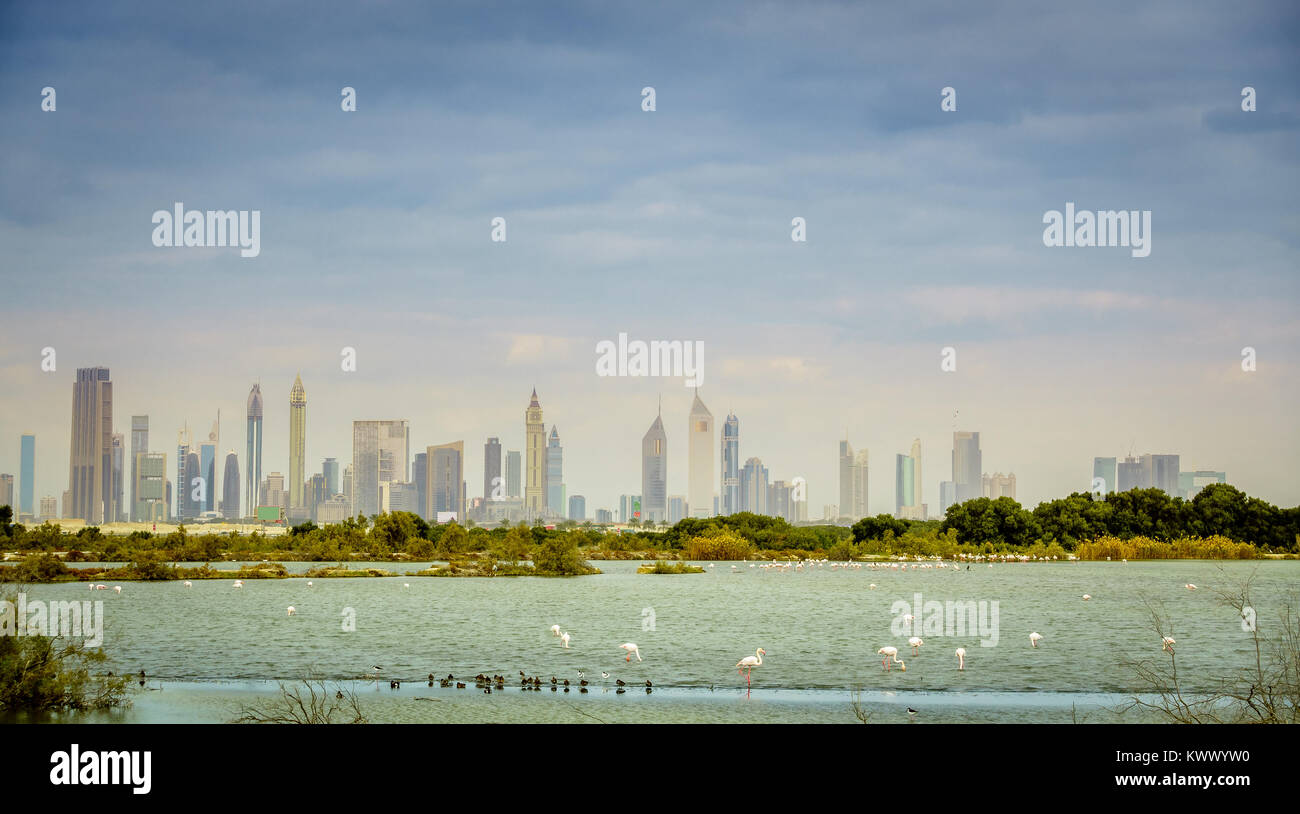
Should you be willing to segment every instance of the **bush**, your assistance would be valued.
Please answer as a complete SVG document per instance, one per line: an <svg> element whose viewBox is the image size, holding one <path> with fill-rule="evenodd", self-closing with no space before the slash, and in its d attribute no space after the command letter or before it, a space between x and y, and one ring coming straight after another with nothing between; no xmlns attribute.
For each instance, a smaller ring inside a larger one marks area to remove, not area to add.
<svg viewBox="0 0 1300 814"><path fill-rule="evenodd" d="M753 545L734 531L724 527L715 527L691 539L687 545L688 559L697 560L724 560L747 559L752 555Z"/></svg>

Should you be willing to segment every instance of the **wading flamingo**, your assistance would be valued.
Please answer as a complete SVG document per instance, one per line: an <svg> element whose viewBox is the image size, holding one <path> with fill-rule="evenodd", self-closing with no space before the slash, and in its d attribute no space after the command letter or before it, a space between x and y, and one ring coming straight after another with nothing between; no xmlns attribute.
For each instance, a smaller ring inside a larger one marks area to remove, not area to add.
<svg viewBox="0 0 1300 814"><path fill-rule="evenodd" d="M242 589L244 586L242 580L236 580L233 585L233 588Z"/></svg>
<svg viewBox="0 0 1300 814"><path fill-rule="evenodd" d="M747 679L747 685L751 684L752 669L763 664L762 657L767 652L761 647L756 650L755 656L748 656L739 661L736 665L739 674L743 673Z"/></svg>
<svg viewBox="0 0 1300 814"><path fill-rule="evenodd" d="M1083 601L1089 601L1092 597L1088 594L1084 594L1082 597Z"/></svg>
<svg viewBox="0 0 1300 814"><path fill-rule="evenodd" d="M185 581L184 583L184 587L189 588L193 587L192 586L192 582L190 581Z"/></svg>
<svg viewBox="0 0 1300 814"><path fill-rule="evenodd" d="M881 647L877 652L878 655L883 655L882 666L886 671L890 671L892 667L892 663L896 663L900 664L900 668L905 671L905 664L902 660L898 658L898 651L896 647L890 646Z"/></svg>
<svg viewBox="0 0 1300 814"><path fill-rule="evenodd" d="M122 590L121 586L115 586L113 590L117 593L119 594L123 591Z"/></svg>
<svg viewBox="0 0 1300 814"><path fill-rule="evenodd" d="M1165 636L1162 640L1162 649L1170 653L1174 652L1173 645L1177 642L1173 637Z"/></svg>
<svg viewBox="0 0 1300 814"><path fill-rule="evenodd" d="M560 626L557 624L552 625L550 629L554 636L559 637L561 634Z"/></svg>
<svg viewBox="0 0 1300 814"><path fill-rule="evenodd" d="M295 606L289 606L287 609L287 616L291 616L295 615L296 611Z"/></svg>
<svg viewBox="0 0 1300 814"><path fill-rule="evenodd" d="M924 644L923 640L919 637L914 636L909 638L908 643L912 647L914 656L919 655L919 647Z"/></svg>
<svg viewBox="0 0 1300 814"><path fill-rule="evenodd" d="M627 654L625 661L630 662L632 654L635 654L639 663L643 660L639 652L638 646L634 643L628 643L621 644L620 646Z"/></svg>
<svg viewBox="0 0 1300 814"><path fill-rule="evenodd" d="M570 640L570 634L566 632L562 632L560 636L561 641L563 648L568 648Z"/></svg>
<svg viewBox="0 0 1300 814"><path fill-rule="evenodd" d="M1029 637L1031 642L1032 647L1036 648L1038 641L1043 638L1040 634L1036 632L1032 632Z"/></svg>
<svg viewBox="0 0 1300 814"><path fill-rule="evenodd" d="M309 580L310 581L307 581L306 585L309 589L313 587L313 582Z"/></svg>
<svg viewBox="0 0 1300 814"><path fill-rule="evenodd" d="M1196 590L1197 586L1196 585L1191 583L1187 583L1184 587L1189 590Z"/></svg>
<svg viewBox="0 0 1300 814"><path fill-rule="evenodd" d="M955 650L958 661L958 667L959 671L964 671L964 661L966 654L965 648L960 647Z"/></svg>

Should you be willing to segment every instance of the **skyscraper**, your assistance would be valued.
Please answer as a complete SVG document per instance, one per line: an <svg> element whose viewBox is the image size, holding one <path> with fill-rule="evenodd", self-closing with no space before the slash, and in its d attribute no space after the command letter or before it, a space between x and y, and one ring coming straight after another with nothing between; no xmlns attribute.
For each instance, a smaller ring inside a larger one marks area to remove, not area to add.
<svg viewBox="0 0 1300 814"><path fill-rule="evenodd" d="M505 462L505 482L506 496L510 498L518 498L522 497L521 484L521 451L507 451Z"/></svg>
<svg viewBox="0 0 1300 814"><path fill-rule="evenodd" d="M237 455L232 448L226 456L223 477L223 495L221 509L222 516L229 520L236 520L240 518L240 494L239 481L240 475Z"/></svg>
<svg viewBox="0 0 1300 814"><path fill-rule="evenodd" d="M428 503L429 491L427 452L422 451L415 454L413 458L411 477L416 493L416 512L421 518L428 520L433 516L430 512Z"/></svg>
<svg viewBox="0 0 1300 814"><path fill-rule="evenodd" d="M252 386L247 400L246 469L246 501L248 514L254 517L258 503L258 487L261 482L262 452L263 401L259 382Z"/></svg>
<svg viewBox="0 0 1300 814"><path fill-rule="evenodd" d="M442 522L450 515L460 524L465 524L465 485L463 467L464 459L463 440L426 448L426 460L429 468L427 504L431 520Z"/></svg>
<svg viewBox="0 0 1300 814"><path fill-rule="evenodd" d="M729 515L741 511L739 442L740 438L738 418L730 412L725 421L722 437L721 510L722 515Z"/></svg>
<svg viewBox="0 0 1300 814"><path fill-rule="evenodd" d="M654 523L666 521L668 517L667 496L667 446L666 435L661 416L657 416L643 437L642 446L642 520Z"/></svg>
<svg viewBox="0 0 1300 814"><path fill-rule="evenodd" d="M341 492L339 466L337 459L329 456L322 461L322 474L325 479L325 483L326 499Z"/></svg>
<svg viewBox="0 0 1300 814"><path fill-rule="evenodd" d="M131 492L129 511L130 521L145 522L139 517L140 497L136 494L135 489L139 481L136 469L140 455L149 451L148 429L149 425L148 415L132 416L131 423L130 472Z"/></svg>
<svg viewBox="0 0 1300 814"><path fill-rule="evenodd" d="M74 389L72 409L69 479L70 507L65 500L64 517L81 518L91 525L113 520L115 512L112 495L112 385L109 369L105 367L78 368Z"/></svg>
<svg viewBox="0 0 1300 814"><path fill-rule="evenodd" d="M35 454L35 435L30 433L21 435L19 486L19 516L34 516Z"/></svg>
<svg viewBox="0 0 1300 814"><path fill-rule="evenodd" d="M166 472L166 453L141 452L136 456L133 467L135 474L132 492L135 496L134 514L137 522L148 523L166 522L168 515L168 502Z"/></svg>
<svg viewBox="0 0 1300 814"><path fill-rule="evenodd" d="M12 509L15 503L14 499L15 489L14 487L15 479L12 474L0 474L0 507L6 506Z"/></svg>
<svg viewBox="0 0 1300 814"><path fill-rule="evenodd" d="M505 484L501 479L502 457L502 448L498 437L489 437L485 443L484 448L484 485L483 496L485 500L502 500L506 495Z"/></svg>
<svg viewBox="0 0 1300 814"><path fill-rule="evenodd" d="M688 477L687 506L691 517L710 517L713 512L713 486L714 421L711 413L702 401L697 387L689 416L688 433Z"/></svg>
<svg viewBox="0 0 1300 814"><path fill-rule="evenodd" d="M200 513L217 511L217 453L219 437L219 429L218 424L214 423L207 442L200 444L200 467L203 480L201 505L199 509Z"/></svg>
<svg viewBox="0 0 1300 814"><path fill-rule="evenodd" d="M921 443L919 438L913 441L909 455L896 456L896 516L902 519L926 520L926 509L923 499L921 461Z"/></svg>
<svg viewBox="0 0 1300 814"><path fill-rule="evenodd" d="M305 443L306 425L306 401L305 392L299 374L296 378L290 394L289 470L288 475L289 508L301 508L304 504L305 465L306 455Z"/></svg>
<svg viewBox="0 0 1300 814"><path fill-rule="evenodd" d="M197 519L202 512L202 503L205 485L200 462L200 455L191 449L186 456L184 486L182 490L186 497L187 513L183 519Z"/></svg>
<svg viewBox="0 0 1300 814"><path fill-rule="evenodd" d="M543 515L546 506L545 431L543 414L535 388L525 415L526 445L526 464L525 509L529 519Z"/></svg>
<svg viewBox="0 0 1300 814"><path fill-rule="evenodd" d="M869 453L867 449L857 450L854 459L853 486L854 490L853 517L857 519L867 516L868 512L869 458Z"/></svg>
<svg viewBox="0 0 1300 814"><path fill-rule="evenodd" d="M111 473L112 485L111 490L113 505L111 516L106 519L110 522L117 522L124 519L125 509L125 481L127 474L125 438L122 433L114 433L111 437Z"/></svg>
<svg viewBox="0 0 1300 814"><path fill-rule="evenodd" d="M578 522L582 522L586 520L586 510L585 497L581 495L573 495L568 498L568 518Z"/></svg>
<svg viewBox="0 0 1300 814"><path fill-rule="evenodd" d="M196 515L190 511L190 496L192 487L188 469L189 456L192 445L192 439L187 425L178 433L177 450L177 462L174 515L176 519L181 520L191 519Z"/></svg>
<svg viewBox="0 0 1300 814"><path fill-rule="evenodd" d="M757 457L750 457L746 462L740 477L741 505L741 511L762 514L768 514L767 498L768 494L768 470Z"/></svg>
<svg viewBox="0 0 1300 814"><path fill-rule="evenodd" d="M1155 488L1159 488L1171 496L1177 496L1179 492L1180 455L1162 454L1150 454L1143 457L1144 461L1150 461L1147 465L1151 473L1150 485Z"/></svg>
<svg viewBox="0 0 1300 814"><path fill-rule="evenodd" d="M1127 456L1123 461L1117 463L1116 484L1115 491L1126 491L1136 488L1148 488L1150 484L1150 471L1144 469L1142 461L1131 456Z"/></svg>
<svg viewBox="0 0 1300 814"><path fill-rule="evenodd" d="M983 492L982 475L982 456L979 432L955 431L953 435L952 470L952 480L955 485L955 502L963 502L981 497Z"/></svg>
<svg viewBox="0 0 1300 814"><path fill-rule="evenodd" d="M841 515L856 520L854 511L855 501L855 464L853 448L847 438L839 442L838 466L839 474L839 505Z"/></svg>
<svg viewBox="0 0 1300 814"><path fill-rule="evenodd" d="M380 513L380 484L406 482L410 459L409 446L409 428L407 420L384 420L380 421L353 421L353 478L352 513L370 516Z"/></svg>
<svg viewBox="0 0 1300 814"><path fill-rule="evenodd" d="M1100 479L1101 493L1102 497L1117 490L1118 483L1117 476L1117 459L1113 457L1094 457L1093 476L1094 482Z"/></svg>
<svg viewBox="0 0 1300 814"><path fill-rule="evenodd" d="M1016 498L1016 479L1014 473L1005 475L999 472L992 475L985 473L982 478L982 496L992 499L1003 497Z"/></svg>
<svg viewBox="0 0 1300 814"><path fill-rule="evenodd" d="M563 481L563 452L557 427L553 425L546 449L546 478L547 506L549 513L559 517L565 517L565 487Z"/></svg>

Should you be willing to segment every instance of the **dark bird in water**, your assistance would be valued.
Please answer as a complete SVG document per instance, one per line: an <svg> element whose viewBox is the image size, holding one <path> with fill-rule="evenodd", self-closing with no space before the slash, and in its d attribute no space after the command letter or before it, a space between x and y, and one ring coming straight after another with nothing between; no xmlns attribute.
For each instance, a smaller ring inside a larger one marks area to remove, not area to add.
<svg viewBox="0 0 1300 814"><path fill-rule="evenodd" d="M618 694L622 694L626 692L625 688L621 687L619 687L616 692Z"/></svg>
<svg viewBox="0 0 1300 814"><path fill-rule="evenodd" d="M616 684L621 687L625 685L627 683L620 679L616 679Z"/></svg>
<svg viewBox="0 0 1300 814"><path fill-rule="evenodd" d="M587 680L583 679L581 680L580 681L580 685L584 687L586 687L589 683Z"/></svg>
<svg viewBox="0 0 1300 814"><path fill-rule="evenodd" d="M564 688L564 692L566 693L570 692L570 687L566 686Z"/></svg>
<svg viewBox="0 0 1300 814"><path fill-rule="evenodd" d="M652 692L652 687L648 686L645 689L646 694L651 694Z"/></svg>
<svg viewBox="0 0 1300 814"><path fill-rule="evenodd" d="M435 679L435 678L433 673L429 673L428 676L428 681L429 681L431 685L432 683Z"/></svg>
<svg viewBox="0 0 1300 814"><path fill-rule="evenodd" d="M491 694L492 690L491 687L484 686L486 687L483 688L485 694Z"/></svg>
<svg viewBox="0 0 1300 814"><path fill-rule="evenodd" d="M553 685L557 684L557 678L553 676L552 676L549 682Z"/></svg>
<svg viewBox="0 0 1300 814"><path fill-rule="evenodd" d="M579 689L580 693L588 693L589 691L587 687L584 686Z"/></svg>
<svg viewBox="0 0 1300 814"><path fill-rule="evenodd" d="M650 680L646 680L644 685L648 688L653 686L651 681Z"/></svg>
<svg viewBox="0 0 1300 814"><path fill-rule="evenodd" d="M460 689L464 689L467 685L463 682L457 682L456 684L456 688Z"/></svg>
<svg viewBox="0 0 1300 814"><path fill-rule="evenodd" d="M567 678L563 680L563 685L567 687L570 686L570 682Z"/></svg>
<svg viewBox="0 0 1300 814"><path fill-rule="evenodd" d="M339 699L343 699L344 697L343 692L342 694L341 690L336 692L336 698Z"/></svg>
<svg viewBox="0 0 1300 814"><path fill-rule="evenodd" d="M909 715L910 716L914 716L916 715L918 711L910 707L909 706L906 710Z"/></svg>

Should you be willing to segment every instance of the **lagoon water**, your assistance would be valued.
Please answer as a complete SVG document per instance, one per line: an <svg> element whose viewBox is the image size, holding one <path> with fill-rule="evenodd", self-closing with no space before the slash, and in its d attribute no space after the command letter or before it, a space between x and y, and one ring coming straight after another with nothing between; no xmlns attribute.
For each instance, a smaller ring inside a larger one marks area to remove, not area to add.
<svg viewBox="0 0 1300 814"><path fill-rule="evenodd" d="M746 563L718 563L701 575L637 575L637 562L598 562L602 575L577 578L354 578L253 580L234 590L231 580L124 584L122 593L88 591L85 583L28 586L28 599L103 599L107 621L104 646L115 671L148 674L147 686L124 711L63 719L144 722L229 721L241 706L276 694L276 682L311 675L352 683L370 720L448 722L856 722L851 706L855 691L874 722L906 722L911 705L919 722L1152 720L1148 714L1114 712L1137 690L1131 661L1163 657L1143 599L1162 605L1172 624L1182 677L1196 690L1248 664L1252 643L1235 611L1219 602L1213 590L1250 578L1259 625L1273 624L1283 599L1300 587L1300 561L973 564L969 569L767 569ZM925 632L918 656L895 631L894 602L912 603L918 591L924 600L998 603L996 646L983 646L976 632L953 636ZM506 676L505 691L427 687L427 675L469 677L481 672ZM732 665L760 646L767 651L750 693ZM882 670L878 647L896 645L908 669ZM541 693L519 690L519 670L548 681ZM621 642L637 642L645 661L624 662ZM574 682L569 694L549 690L551 675ZM555 623L572 635L568 650L548 630ZM594 682L588 695L576 691L579 668ZM427 564L375 563L374 567L416 571ZM355 611L356 631L343 630L346 609ZM967 650L966 671L958 671L954 649ZM627 680L629 692L616 694L613 679ZM1036 631L1044 638L1032 649L1028 635ZM389 689L390 677L404 681L401 690ZM313 564L286 564L298 574ZM369 679L380 664L382 681Z"/></svg>

